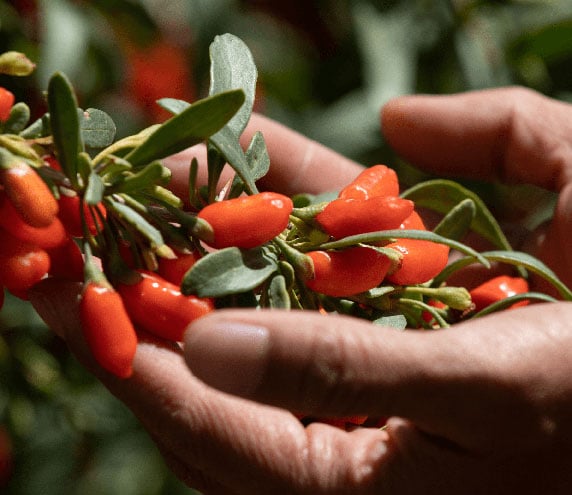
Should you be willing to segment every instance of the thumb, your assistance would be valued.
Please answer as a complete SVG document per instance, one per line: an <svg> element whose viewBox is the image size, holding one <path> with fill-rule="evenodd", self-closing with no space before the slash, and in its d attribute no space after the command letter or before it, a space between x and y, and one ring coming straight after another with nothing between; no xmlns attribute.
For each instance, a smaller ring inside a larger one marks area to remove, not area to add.
<svg viewBox="0 0 572 495"><path fill-rule="evenodd" d="M562 363L550 358L555 339L571 340L565 327L572 305L552 304L550 308L552 325L546 330L545 316L538 306L509 311L461 325L450 331L421 332L386 329L350 317L321 315L311 312L246 311L234 310L220 311L196 321L187 332L185 344L186 360L195 376L220 390L301 413L324 417L364 414L376 417L398 416L408 419L424 432L442 437L473 451L497 448L513 449L516 442L538 441L537 435L544 435L535 394L550 394L550 384L543 381L562 376Z"/></svg>

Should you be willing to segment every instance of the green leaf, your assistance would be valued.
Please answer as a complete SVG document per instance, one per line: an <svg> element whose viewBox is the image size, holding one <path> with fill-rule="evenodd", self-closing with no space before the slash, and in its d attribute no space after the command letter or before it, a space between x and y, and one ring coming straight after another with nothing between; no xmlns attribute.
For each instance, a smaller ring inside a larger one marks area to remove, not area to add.
<svg viewBox="0 0 572 495"><path fill-rule="evenodd" d="M538 259L526 253L517 251L488 251L479 254L490 262L496 262L503 263L527 269L541 277L550 283L559 293L565 300L572 300L572 292L558 277L551 269ZM443 270L433 281L433 285L437 286L444 282L452 273L477 261L474 256L469 255L458 260L452 263Z"/></svg>
<svg viewBox="0 0 572 495"><path fill-rule="evenodd" d="M76 98L70 82L62 73L56 72L50 79L48 87L48 104L50 116L50 123L58 160L65 174L71 181L73 185L78 186L77 171L77 155L83 148L80 132L80 125Z"/></svg>
<svg viewBox="0 0 572 495"><path fill-rule="evenodd" d="M475 203L472 199L468 198L458 203L455 207L451 209L433 230L433 232L448 238L456 240L461 240L469 231L472 223L476 215L476 207Z"/></svg>
<svg viewBox="0 0 572 495"><path fill-rule="evenodd" d="M270 159L264 138L262 132L257 131L252 138L252 139L246 152L246 159L254 181L260 179L266 175L270 167Z"/></svg>
<svg viewBox="0 0 572 495"><path fill-rule="evenodd" d="M170 178L170 170L157 160L149 164L135 174L127 175L123 180L119 181L109 188L109 194L139 191L148 188L155 184L168 182Z"/></svg>
<svg viewBox="0 0 572 495"><path fill-rule="evenodd" d="M128 154L125 158L132 163L134 167L142 166L155 160L161 159L176 153L207 139L222 128L241 106L245 98L242 90L235 90L215 95L198 101L194 103L181 113L173 117L157 128L147 139Z"/></svg>
<svg viewBox="0 0 572 495"><path fill-rule="evenodd" d="M163 98L157 101L157 102L161 107L175 115L180 113L187 109L191 104L188 102L183 100L172 98Z"/></svg>
<svg viewBox="0 0 572 495"><path fill-rule="evenodd" d="M81 113L81 119L80 123L81 135L85 146L89 148L104 148L112 144L115 138L116 130L116 125L110 116L106 113L100 110L92 108L89 108Z"/></svg>
<svg viewBox="0 0 572 495"><path fill-rule="evenodd" d="M105 186L100 176L96 173L92 172L89 177L84 197L86 203L92 205L96 205L102 201L105 188Z"/></svg>
<svg viewBox="0 0 572 495"><path fill-rule="evenodd" d="M180 288L184 294L195 294L201 297L219 297L246 292L257 287L279 269L276 256L266 247L263 246L245 251L235 247L226 248L209 254L199 260L184 277Z"/></svg>
<svg viewBox="0 0 572 495"><path fill-rule="evenodd" d="M372 321L373 323L380 326L394 328L400 330L404 330L407 326L407 320L403 314L397 314L385 315Z"/></svg>
<svg viewBox="0 0 572 495"><path fill-rule="evenodd" d="M492 214L480 197L468 189L453 181L441 179L436 179L423 182L403 192L402 197L412 200L418 206L428 208L443 214L447 213L463 200L470 199L474 202L476 209L475 217L471 223L471 229L485 238L498 248L508 250L512 249L509 242Z"/></svg>
<svg viewBox="0 0 572 495"><path fill-rule="evenodd" d="M558 300L546 294L537 292L526 292L507 297L488 306L472 316L471 318L481 317L494 312L506 309L516 303L523 301L533 300L545 302L557 302Z"/></svg>
<svg viewBox="0 0 572 495"><path fill-rule="evenodd" d="M148 240L152 249L155 249L163 246L164 242L161 232L146 220L143 216L128 205L108 199L106 202L106 206L114 212L121 220L135 229L140 234Z"/></svg>
<svg viewBox="0 0 572 495"><path fill-rule="evenodd" d="M241 135L249 120L251 115L255 97L257 74L257 70L251 53L246 44L238 37L228 33L216 36L210 47L210 82L209 95L213 95L238 88L244 90L245 100L243 105L226 126L237 136Z"/></svg>
<svg viewBox="0 0 572 495"><path fill-rule="evenodd" d="M291 305L290 303L290 299L286 284L286 280L284 276L279 274L273 277L270 282L268 289L268 296L270 308L275 309L290 309Z"/></svg>
<svg viewBox="0 0 572 495"><path fill-rule="evenodd" d="M235 171L244 183L247 190L250 194L254 194L258 192L255 182L255 178L251 171L245 155L236 137L229 127L225 127L209 138L209 141L225 158L229 164Z"/></svg>
<svg viewBox="0 0 572 495"><path fill-rule="evenodd" d="M444 237L429 231L401 229L394 229L355 235L322 244L319 249L340 249L361 244L366 244L377 243L380 241L391 241L397 238L424 240L444 244L463 253L473 257L486 267L490 266L489 262L484 256L468 246L455 240Z"/></svg>

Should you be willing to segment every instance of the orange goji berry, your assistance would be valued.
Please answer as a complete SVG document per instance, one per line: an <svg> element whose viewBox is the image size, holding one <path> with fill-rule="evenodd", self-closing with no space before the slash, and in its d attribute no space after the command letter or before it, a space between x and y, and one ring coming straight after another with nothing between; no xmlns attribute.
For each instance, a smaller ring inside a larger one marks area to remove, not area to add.
<svg viewBox="0 0 572 495"><path fill-rule="evenodd" d="M523 277L511 277L506 275L502 275L493 278L483 283L469 291L473 302L475 306L475 310L478 311L496 302L517 294L528 292L529 288L528 282ZM521 301L510 306L510 309L527 305L530 301Z"/></svg>
<svg viewBox="0 0 572 495"><path fill-rule="evenodd" d="M192 295L188 296L182 294L176 285L151 272L141 271L139 281L133 284L119 284L117 289L123 299L126 308L133 321L143 329L159 337L172 341L181 341L185 330L191 322L212 311L214 307L212 300L200 298Z"/></svg>
<svg viewBox="0 0 572 495"><path fill-rule="evenodd" d="M6 195L25 222L34 227L46 227L52 223L58 212L58 204L50 189L34 169L25 162L14 157L8 157L5 153L3 157L3 165L0 169L0 182L3 186Z"/></svg>
<svg viewBox="0 0 572 495"><path fill-rule="evenodd" d="M15 98L13 93L5 88L0 87L0 122L5 122L9 117L10 113L15 101Z"/></svg>
<svg viewBox="0 0 572 495"><path fill-rule="evenodd" d="M0 236L2 242L0 245L0 283L6 287L9 291L19 296L38 282L48 273L50 266L50 260L47 252L43 249L33 244L18 239L2 229Z"/></svg>
<svg viewBox="0 0 572 495"><path fill-rule="evenodd" d="M412 201L393 196L377 196L367 200L344 199L337 199L332 201L316 216L316 220L325 232L337 239L352 235L397 228L412 213L414 206Z"/></svg>
<svg viewBox="0 0 572 495"><path fill-rule="evenodd" d="M84 231L83 232L82 218L84 219L88 232L93 235L97 234L98 230L103 230L103 223L102 218L106 218L106 210L102 202L94 206L93 212L88 204L83 201L77 194L73 193L62 192L58 201L59 209L58 215L69 235L76 237L83 237Z"/></svg>
<svg viewBox="0 0 572 495"><path fill-rule="evenodd" d="M400 239L397 241L386 245L385 248L391 248L399 252L402 256L398 269L386 277L389 282L400 285L411 285L420 284L428 281L440 273L448 263L449 247L446 245L424 240L408 239Z"/></svg>
<svg viewBox="0 0 572 495"><path fill-rule="evenodd" d="M391 264L389 258L380 252L372 248L360 246L346 249L342 251L313 251L306 253L312 260L314 268L314 277L306 281L306 285L312 290L329 296L338 297L348 296L369 290L379 285L384 279Z"/></svg>
<svg viewBox="0 0 572 495"><path fill-rule="evenodd" d="M95 359L102 368L122 378L126 378L132 375L132 365L137 345L137 336L133 325L127 313L120 295L112 288L93 282L88 282L85 287L82 294L79 307L83 333L87 343Z"/></svg>
<svg viewBox="0 0 572 495"><path fill-rule="evenodd" d="M362 200L380 196L397 196L399 193L399 186L397 174L394 170L382 164L378 164L368 168L361 172L353 181L340 191L339 198L346 199L358 199Z"/></svg>
<svg viewBox="0 0 572 495"><path fill-rule="evenodd" d="M84 281L84 262L82 253L79 247L73 239L68 237L65 243L56 247L47 249L48 254L50 258L50 264L49 275L53 277L74 281Z"/></svg>
<svg viewBox="0 0 572 495"><path fill-rule="evenodd" d="M180 287L180 285L184 276L187 272L196 262L201 257L199 252L193 251L188 253L178 253L176 258L172 259L163 258L159 258L158 263L158 268L157 273L166 280Z"/></svg>
<svg viewBox="0 0 572 495"><path fill-rule="evenodd" d="M35 244L43 248L53 248L65 243L68 237L62 222L56 217L49 226L41 227L34 227L25 222L10 200L2 194L0 197L0 226L20 240Z"/></svg>
<svg viewBox="0 0 572 495"><path fill-rule="evenodd" d="M201 210L197 216L210 224L214 233L213 241L207 243L212 247L219 249L234 246L241 248L253 248L269 241L279 234L288 226L289 216L293 208L293 201L288 197L274 192L262 192L254 195L216 202L208 205Z"/></svg>

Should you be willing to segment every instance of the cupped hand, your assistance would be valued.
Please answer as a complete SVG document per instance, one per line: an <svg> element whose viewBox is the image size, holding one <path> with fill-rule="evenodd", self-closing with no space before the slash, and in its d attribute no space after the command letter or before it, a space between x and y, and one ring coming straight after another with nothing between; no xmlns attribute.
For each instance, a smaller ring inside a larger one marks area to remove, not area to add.
<svg viewBox="0 0 572 495"><path fill-rule="evenodd" d="M532 306L477 320L441 332L411 333L379 328L355 319L302 312L260 312L225 310L203 318L188 329L184 351L150 340L139 344L132 378L122 381L99 370L85 349L77 316L77 286L53 287L54 281L45 281L30 298L45 320L67 339L71 349L144 424L173 470L188 484L207 493L246 494L422 493L426 494L571 493L572 477L567 470L572 458L572 434L566 418L572 402L570 305L564 303ZM484 172L535 183L567 192L566 126L569 107L521 90L501 90L450 97L412 97L391 102L384 111L384 132L395 149L414 162L444 173L468 171L481 176ZM265 118L254 117L244 139L257 129L264 132L273 164L263 186L281 192L318 192L342 187L359 173L359 166ZM366 428L348 432L317 423L304 428L289 411L326 416L361 414L391 417L386 431ZM555 221L547 235L564 235L566 201L561 199ZM172 163L175 178L185 179L185 162ZM443 164L458 163L459 169L439 167L438 146L444 151ZM534 115L543 116L542 125L534 126ZM565 263L560 276L571 276ZM520 159L532 154L542 161Z"/></svg>

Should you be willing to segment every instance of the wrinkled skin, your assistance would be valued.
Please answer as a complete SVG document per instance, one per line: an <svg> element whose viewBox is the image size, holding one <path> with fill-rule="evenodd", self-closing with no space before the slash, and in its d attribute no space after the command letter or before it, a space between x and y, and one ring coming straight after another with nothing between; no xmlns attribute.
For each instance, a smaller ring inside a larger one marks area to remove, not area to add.
<svg viewBox="0 0 572 495"><path fill-rule="evenodd" d="M132 379L120 380L98 369L80 337L76 298L80 286L49 281L40 285L30 299L48 324L66 339L72 351L137 416L155 440L167 463L184 482L209 494L439 494L572 494L572 426L569 420L572 401L572 305L565 303L533 305L458 325L450 330L419 333L379 329L355 319L298 312L283 313L224 310L196 321L187 332L184 351L149 339L139 345ZM417 96L394 99L382 109L383 134L396 151L413 163L440 174L497 178L537 184L560 192L555 218L534 244L538 253L568 283L572 282L572 188L572 107L517 87L442 97ZM268 120L254 116L245 138L260 128L265 133L273 167L261 186L283 193L316 192L342 187L358 174L359 166ZM318 423L304 428L287 410L323 415L366 414L390 418L387 430L363 429L347 432ZM170 162L181 193L185 182L186 153Z"/></svg>

